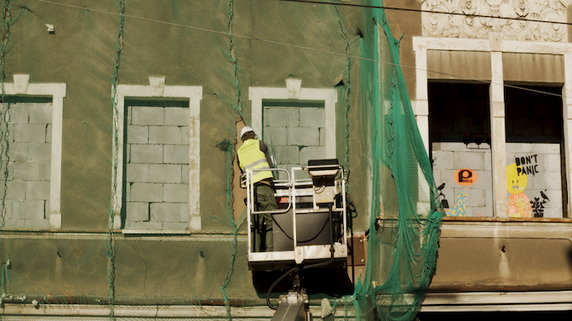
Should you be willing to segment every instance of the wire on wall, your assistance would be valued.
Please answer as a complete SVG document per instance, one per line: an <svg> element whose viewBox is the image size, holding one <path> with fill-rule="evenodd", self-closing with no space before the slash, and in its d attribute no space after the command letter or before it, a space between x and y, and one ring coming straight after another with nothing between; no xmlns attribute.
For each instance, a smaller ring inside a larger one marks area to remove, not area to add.
<svg viewBox="0 0 572 321"><path fill-rule="evenodd" d="M227 34L229 42L229 53L228 58L232 65L233 71L233 85L235 92L236 97L236 101L232 107L242 116L241 88L240 84L238 59L236 53L235 43L233 35L234 17L234 0L229 0L228 7L228 15Z"/></svg>
<svg viewBox="0 0 572 321"><path fill-rule="evenodd" d="M0 111L0 163L2 174L2 185L0 193L0 228L4 227L6 223L7 209L6 201L8 188L9 170L10 159L9 150L10 145L9 116L10 104L6 102L5 98L6 65L6 57L8 49L8 45L10 40L10 31L12 20L11 0L4 0L3 7L2 9L4 21L0 46L0 89L2 109Z"/></svg>
<svg viewBox="0 0 572 321"><path fill-rule="evenodd" d="M341 52L319 49L314 47L292 43L288 43L245 35L233 33L231 37L263 42L271 44L311 51L330 55L345 56L354 60L374 62L376 58L365 57L357 55L349 55L345 52ZM223 31L183 24L175 23L167 21L134 15L124 14L123 17L154 23L164 24L188 29L198 31L213 33L229 36L228 31ZM318 1L320 4L327 5L352 6L357 7L374 8L390 10L394 10L413 11L418 12L450 14L454 15L461 14L465 16L475 16L462 13L455 13L434 11L382 6L372 6L357 4L346 3L322 2ZM119 16L119 13L83 6L69 4L48 0L34 0L43 3L103 14L114 15ZM392 63L393 62L382 61L381 63L395 66L399 66L403 68L419 70L446 75L454 78L463 79L458 75L425 69L409 65ZM552 21L541 21L527 20L505 17L483 16L483 18L490 18L516 20L523 22L538 22L560 24L572 25L572 23ZM548 92L512 85L503 84L504 86L517 89L531 91L538 93L556 96L565 98L565 96ZM301 2L312 3L309 1L282 0L275 1L294 2ZM481 80L482 83L494 83L494 82Z"/></svg>
<svg viewBox="0 0 572 321"><path fill-rule="evenodd" d="M344 143L344 152L345 164L347 168L349 168L350 156L349 145L350 127L349 118L350 106L351 84L351 67L352 63L351 50L351 42L343 20L343 16L339 8L340 7L335 7L336 17L337 15L340 30L340 34L345 42L346 63L344 75L342 81L343 81L344 95L343 99L344 117L344 126L345 132Z"/></svg>
<svg viewBox="0 0 572 321"><path fill-rule="evenodd" d="M550 20L534 19L524 19L512 17L508 17L489 15L474 14L461 12L455 12L441 11L418 9L398 7L379 5L372 5L352 3L306 0L279 0L277 1L304 3L310 4L327 5L342 6L364 8L379 9L408 12L419 13L425 13L460 16L476 18L498 19L503 20L507 20L531 22L551 24L572 25L570 22Z"/></svg>
<svg viewBox="0 0 572 321"><path fill-rule="evenodd" d="M108 267L108 290L110 310L109 315L110 320L115 320L115 314L114 308L115 302L115 241L114 237L115 219L115 214L113 206L111 204L108 212L109 216L108 224L109 236L107 245ZM118 0L119 12L120 12L119 27L115 52L115 62L112 80L112 102L113 112L117 113L118 104L117 97L117 88L119 80L120 63L122 52L124 45L125 15L125 0ZM118 165L118 156L120 151L116 151L114 154L113 165L115 172L116 172ZM113 175L113 193L116 193L117 189L117 179L116 175ZM119 146L118 143L119 138L115 129L113 137L115 142L114 146ZM113 204L114 195L112 195L112 202Z"/></svg>
<svg viewBox="0 0 572 321"><path fill-rule="evenodd" d="M232 188L233 176L234 144L227 142L223 142L223 148L226 148L227 157L226 164L227 169L226 180L226 195L227 215L228 221L231 226L233 237L231 252L228 268L223 282L220 287L226 307L228 320L232 320L231 308L229 296L227 290L228 287L232 278L237 253L238 241L238 233L239 227L234 219L233 208L233 197Z"/></svg>

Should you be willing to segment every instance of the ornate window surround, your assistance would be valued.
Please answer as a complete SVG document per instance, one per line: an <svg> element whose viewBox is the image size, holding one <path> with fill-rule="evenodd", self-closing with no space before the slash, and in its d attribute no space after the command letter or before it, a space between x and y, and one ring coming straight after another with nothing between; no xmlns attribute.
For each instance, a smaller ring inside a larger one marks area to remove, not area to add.
<svg viewBox="0 0 572 321"><path fill-rule="evenodd" d="M413 46L415 54L416 74L416 97L412 103L418 124L426 149L429 150L428 69L427 50L472 51L489 52L491 56L491 70L490 101L493 187L494 215L499 217L506 216L508 199L505 192L506 172L505 115L503 66L502 53L525 53L562 55L564 59L563 114L564 125L565 147L566 170L567 182L572 182L572 43L524 41L502 40L502 33L489 33L489 39L471 39L428 37L413 37ZM572 189L568 185L568 199L572 201ZM572 202L569 202L566 211L572 212Z"/></svg>

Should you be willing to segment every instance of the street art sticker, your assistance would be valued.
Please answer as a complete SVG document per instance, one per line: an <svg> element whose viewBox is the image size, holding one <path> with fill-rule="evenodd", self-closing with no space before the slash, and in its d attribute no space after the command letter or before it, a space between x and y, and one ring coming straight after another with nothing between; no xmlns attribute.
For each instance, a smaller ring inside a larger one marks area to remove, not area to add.
<svg viewBox="0 0 572 321"><path fill-rule="evenodd" d="M457 193L453 207L451 209L447 210L447 215L450 216L465 216L466 210L465 203L465 199L467 195L465 192L461 191Z"/></svg>
<svg viewBox="0 0 572 321"><path fill-rule="evenodd" d="M547 195L542 191L540 191L540 197L534 197L534 201L530 201L534 217L544 217L544 214L545 204L549 202L550 201Z"/></svg>
<svg viewBox="0 0 572 321"><path fill-rule="evenodd" d="M538 166L538 154L534 154L532 155L517 157L515 159L515 163L517 167L517 173L520 174L533 175L533 176L539 173Z"/></svg>
<svg viewBox="0 0 572 321"><path fill-rule="evenodd" d="M507 166L506 171L506 180L507 178L506 186L507 190L510 194L508 198L508 216L513 217L532 217L532 211L531 202L527 195L524 192L528 183L528 177L523 168L514 163Z"/></svg>
<svg viewBox="0 0 572 321"><path fill-rule="evenodd" d="M469 186L473 185L476 181L477 180L477 176L476 172L470 169L463 168L465 169L460 169L455 173L454 178L455 182L459 185L464 186Z"/></svg>

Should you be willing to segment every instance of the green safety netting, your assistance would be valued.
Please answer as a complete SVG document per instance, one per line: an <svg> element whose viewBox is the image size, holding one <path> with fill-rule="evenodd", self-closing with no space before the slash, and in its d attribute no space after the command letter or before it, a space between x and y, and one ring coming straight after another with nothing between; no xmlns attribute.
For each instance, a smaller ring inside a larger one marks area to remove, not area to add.
<svg viewBox="0 0 572 321"><path fill-rule="evenodd" d="M362 43L362 55L376 57L375 61L362 61L361 72L362 85L367 84L367 90L362 89L362 104L365 110L363 122L368 125L363 134L370 148L371 168L371 202L367 266L364 279L356 284L354 298L357 318L374 317L381 320L411 320L415 318L430 282L435 266L442 213L438 210L431 165L416 123L400 64L399 53L399 41L393 37L385 13L379 9L372 9L372 17L375 22L366 33L366 38ZM382 1L370 1L371 5L382 6Z"/></svg>
<svg viewBox="0 0 572 321"><path fill-rule="evenodd" d="M342 44L342 58L336 57L336 63L343 75L343 83L339 88L338 113L340 157L344 166L364 167L361 174L365 179L360 183L350 181L350 190L361 183L368 192L362 199L367 204L361 214L368 217L368 257L365 275L357 282L354 296L333 300L334 309L344 308L344 318L354 317L360 319L372 317L383 320L413 320L419 308L435 268L441 214L438 210L430 163L416 125L409 98L399 64L399 43L392 35L383 9L361 9L365 28L356 37L346 24L347 18L339 7L335 6L327 10L328 17L335 20L339 28L327 31L336 33ZM225 9L226 28L224 32L193 35L226 45L215 54L223 54L228 65L217 66L212 77L223 79L232 90L217 98L224 102L228 115L220 123L229 125L225 133L228 139L221 140L216 146L224 157L224 214L216 217L232 240L229 244L228 256L223 259L224 272L220 275L210 275L206 278L218 281L218 295L187 298L168 298L173 302L189 304L225 304L229 320L233 317L233 301L241 295L242 289L232 283L236 280L237 263L246 264L238 240L240 232L244 232L244 215L233 213L233 173L235 117L250 118L242 112L246 94L241 82L245 80L240 59L241 42L257 40L255 36L244 37L244 27L239 38L235 37L235 0L219 1L218 9ZM116 224L112 206L109 206L105 246L107 258L107 298L84 297L79 293L46 296L39 293L26 293L26 300L39 299L40 303L71 304L105 304L110 306L110 318L115 318L114 306L123 302L134 303L137 298L116 300L118 278L117 250L118 242L126 242L115 229ZM4 85L7 75L7 54L11 45L10 30L13 23L24 14L32 14L18 1L17 14L13 14L14 4L9 0L5 0L2 7L3 17L2 42L0 48L0 79L2 99L2 119L0 123L0 155L3 185L0 189L2 216L1 228L4 223L9 165L8 111L11 104L6 103ZM117 88L125 68L134 68L123 64L123 48L130 35L125 31L129 1L117 0L112 14L117 24L114 28L114 63L111 76L99 69L99 76L106 75L105 83L111 87L111 109L117 109ZM9 261L3 256L0 290L3 300L10 297ZM172 0L173 11L181 11L185 4ZM365 151L365 157L357 156L352 143ZM69 4L69 2L38 1L45 5ZM354 126L350 115L359 115L359 126ZM381 7L382 1L370 0L368 4ZM113 168L119 166L116 152L112 161ZM73 4L60 10L78 10ZM357 67L360 79L351 78ZM93 13L88 10L82 10L85 17ZM256 298L249 298L243 302L254 302ZM114 132L112 139L120 139ZM355 310L350 312L352 302Z"/></svg>

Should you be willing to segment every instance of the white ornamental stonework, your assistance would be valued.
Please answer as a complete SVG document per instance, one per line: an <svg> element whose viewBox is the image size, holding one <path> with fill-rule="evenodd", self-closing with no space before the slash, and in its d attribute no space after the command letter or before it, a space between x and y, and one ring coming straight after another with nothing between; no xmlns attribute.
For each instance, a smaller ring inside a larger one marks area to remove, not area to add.
<svg viewBox="0 0 572 321"><path fill-rule="evenodd" d="M565 0L421 0L421 8L425 11L457 13L453 15L427 12L422 12L422 32L424 36L459 38L488 38L489 32L501 32L505 40L567 42L567 25L562 24L537 22L538 20L562 22L567 22L566 8L569 1ZM511 19L501 19L493 17L513 18Z"/></svg>

